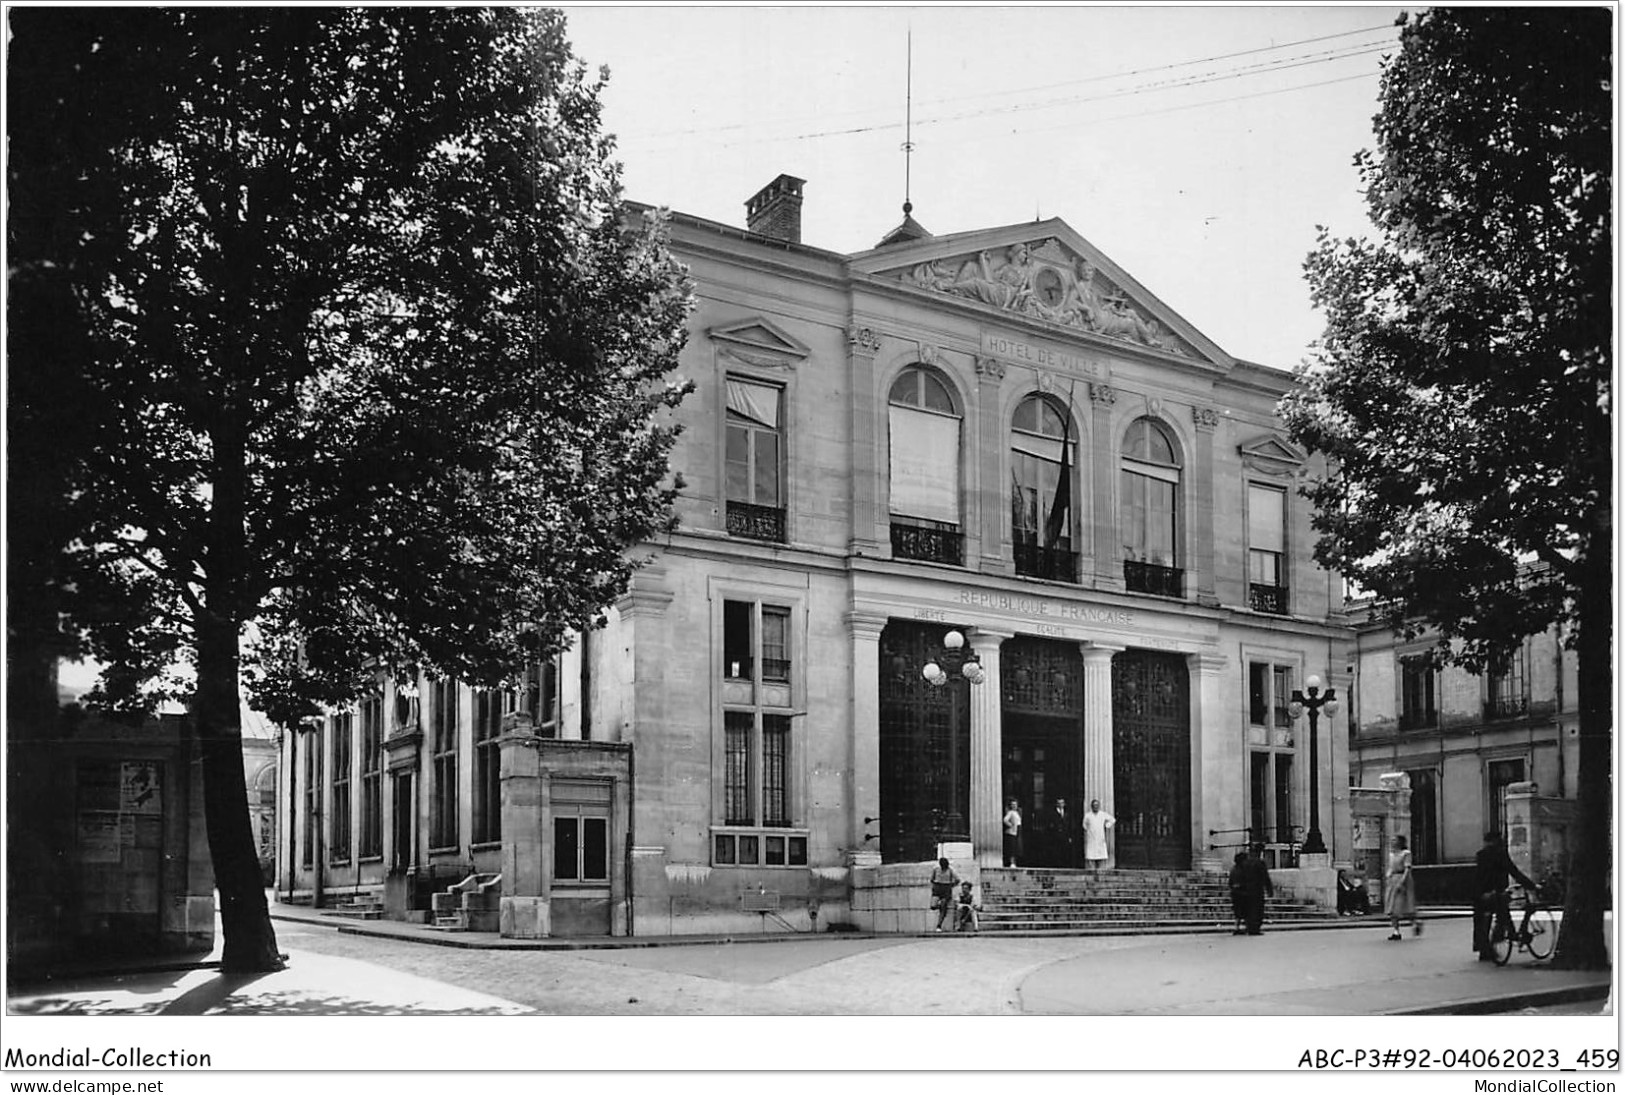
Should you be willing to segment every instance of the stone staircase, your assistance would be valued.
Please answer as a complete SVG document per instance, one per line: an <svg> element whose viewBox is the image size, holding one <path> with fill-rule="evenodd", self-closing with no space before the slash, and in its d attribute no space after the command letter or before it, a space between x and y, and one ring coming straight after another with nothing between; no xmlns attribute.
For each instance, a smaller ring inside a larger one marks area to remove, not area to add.
<svg viewBox="0 0 1625 1095"><path fill-rule="evenodd" d="M431 898L431 927L443 931L498 931L500 912L501 874L475 874L470 875L446 891L434 893Z"/></svg>
<svg viewBox="0 0 1625 1095"><path fill-rule="evenodd" d="M1140 928L1207 928L1233 925L1226 875L1199 871L1109 870L1096 874L1082 870L1036 868L983 868L980 873L981 931L1070 932ZM1308 902L1279 896L1268 900L1265 919L1266 926L1272 923L1337 920L1336 911Z"/></svg>
<svg viewBox="0 0 1625 1095"><path fill-rule="evenodd" d="M351 893L331 895L321 912L326 915L350 919L377 920L383 917L383 901L378 893L370 891L359 891Z"/></svg>

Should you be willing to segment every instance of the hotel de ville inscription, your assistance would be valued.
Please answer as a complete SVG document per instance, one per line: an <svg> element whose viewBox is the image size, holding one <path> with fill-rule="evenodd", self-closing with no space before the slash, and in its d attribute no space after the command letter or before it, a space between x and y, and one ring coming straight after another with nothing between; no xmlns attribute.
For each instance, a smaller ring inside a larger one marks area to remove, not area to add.
<svg viewBox="0 0 1625 1095"><path fill-rule="evenodd" d="M983 330L982 335L982 349L984 354L1012 363L1036 368L1053 369L1090 377L1100 377L1104 370L1099 362L1050 347L1028 343L996 332Z"/></svg>

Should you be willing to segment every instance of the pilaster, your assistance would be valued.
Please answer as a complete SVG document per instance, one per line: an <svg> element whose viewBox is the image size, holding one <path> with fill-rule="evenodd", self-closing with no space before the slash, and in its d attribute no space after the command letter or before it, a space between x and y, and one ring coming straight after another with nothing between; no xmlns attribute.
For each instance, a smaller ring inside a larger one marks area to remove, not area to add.
<svg viewBox="0 0 1625 1095"><path fill-rule="evenodd" d="M622 732L625 740L634 740L638 727L661 727L665 721L665 673L672 660L671 642L667 611L674 598L674 591L664 584L665 572L658 566L647 566L633 574L632 587L615 603L627 632L626 643L631 648L633 712L630 725Z"/></svg>
<svg viewBox="0 0 1625 1095"><path fill-rule="evenodd" d="M853 865L879 861L878 822L871 828L864 819L880 817L879 715L880 711L880 636L888 620L884 613L855 608L844 617L851 636L852 649L851 774L847 798L848 808L846 844ZM873 842L864 839L871 833L878 837Z"/></svg>
<svg viewBox="0 0 1625 1095"><path fill-rule="evenodd" d="M874 360L880 346L880 335L870 327L854 325L848 329L848 373L851 476L851 522L849 551L854 556L889 557L889 542L882 544L877 495L877 486L884 467L884 455L880 450L877 421L880 405L874 374Z"/></svg>
<svg viewBox="0 0 1625 1095"><path fill-rule="evenodd" d="M1091 801L1098 799L1105 814L1114 812L1112 692L1111 669L1112 656L1126 648L1089 642L1081 645L1084 669L1083 692L1084 714L1084 794L1080 812L1088 809ZM1106 865L1115 866L1114 854Z"/></svg>
<svg viewBox="0 0 1625 1095"><path fill-rule="evenodd" d="M1246 826L1245 814L1247 761L1244 754L1237 763L1236 740L1227 733L1226 702L1229 659L1215 651L1187 654L1187 665L1191 677L1192 781L1200 796L1193 818L1193 866L1228 870L1223 852L1212 851L1210 832L1229 833L1219 843L1233 842L1233 832Z"/></svg>
<svg viewBox="0 0 1625 1095"><path fill-rule="evenodd" d="M1002 500L1005 487L1001 474L1001 464L1007 444L1003 437L1001 389L1006 370L1004 362L990 357L977 357L974 364L977 377L977 436L975 448L979 478L982 490L977 509L980 531L980 556L982 571L1000 572L1008 569L1004 547L1009 516L1009 505Z"/></svg>
<svg viewBox="0 0 1625 1095"><path fill-rule="evenodd" d="M1093 409L1091 461L1095 583L1097 588L1121 590L1124 586L1117 540L1118 524L1112 507L1117 493L1113 488L1117 470L1116 445L1112 416L1117 393L1108 383L1090 382L1089 393ZM1102 798L1102 809L1106 809L1106 800Z"/></svg>
<svg viewBox="0 0 1625 1095"><path fill-rule="evenodd" d="M1193 407L1196 440L1191 456L1190 527L1194 550L1190 568L1193 573L1196 598L1199 604L1214 606L1218 604L1215 588L1214 517L1214 449L1219 415L1212 407Z"/></svg>
<svg viewBox="0 0 1625 1095"><path fill-rule="evenodd" d="M971 776L969 825L976 861L982 867L1002 866L1002 680L1000 664L1001 645L1014 633L978 628L970 631L968 636L970 647L980 661L985 677L981 684L971 686Z"/></svg>

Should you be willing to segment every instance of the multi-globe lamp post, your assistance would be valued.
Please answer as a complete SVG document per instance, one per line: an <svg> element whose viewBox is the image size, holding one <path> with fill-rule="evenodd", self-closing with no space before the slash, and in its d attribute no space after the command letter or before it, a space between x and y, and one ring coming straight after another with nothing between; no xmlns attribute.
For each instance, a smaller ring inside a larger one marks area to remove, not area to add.
<svg viewBox="0 0 1625 1095"><path fill-rule="evenodd" d="M1322 709L1329 720L1339 711L1335 688L1325 688L1322 680L1317 674L1307 677L1302 690L1293 690L1287 712L1295 722L1307 711L1309 719L1310 809L1308 830L1302 850L1302 854L1325 854L1327 850L1320 829L1318 783L1318 721Z"/></svg>
<svg viewBox="0 0 1625 1095"><path fill-rule="evenodd" d="M934 688L942 688L956 677L975 687L985 682L986 674L976 653L966 650L966 638L959 630L950 630L944 635L941 653L922 668L922 677ZM948 752L950 769L951 806L942 823L944 832L958 837L966 834L966 822L959 809L960 765L956 726L951 726Z"/></svg>

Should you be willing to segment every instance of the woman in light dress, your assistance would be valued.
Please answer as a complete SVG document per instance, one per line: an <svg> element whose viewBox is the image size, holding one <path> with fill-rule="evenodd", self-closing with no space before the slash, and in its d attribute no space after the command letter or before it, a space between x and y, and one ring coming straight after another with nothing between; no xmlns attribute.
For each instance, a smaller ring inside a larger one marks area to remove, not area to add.
<svg viewBox="0 0 1625 1095"><path fill-rule="evenodd" d="M1409 920L1416 936L1422 935L1422 925L1416 914L1415 883L1412 868L1412 857L1405 837L1396 835L1393 839L1393 850L1389 857L1385 881L1385 911L1391 922L1391 933L1387 938L1391 941L1401 940L1400 920Z"/></svg>

